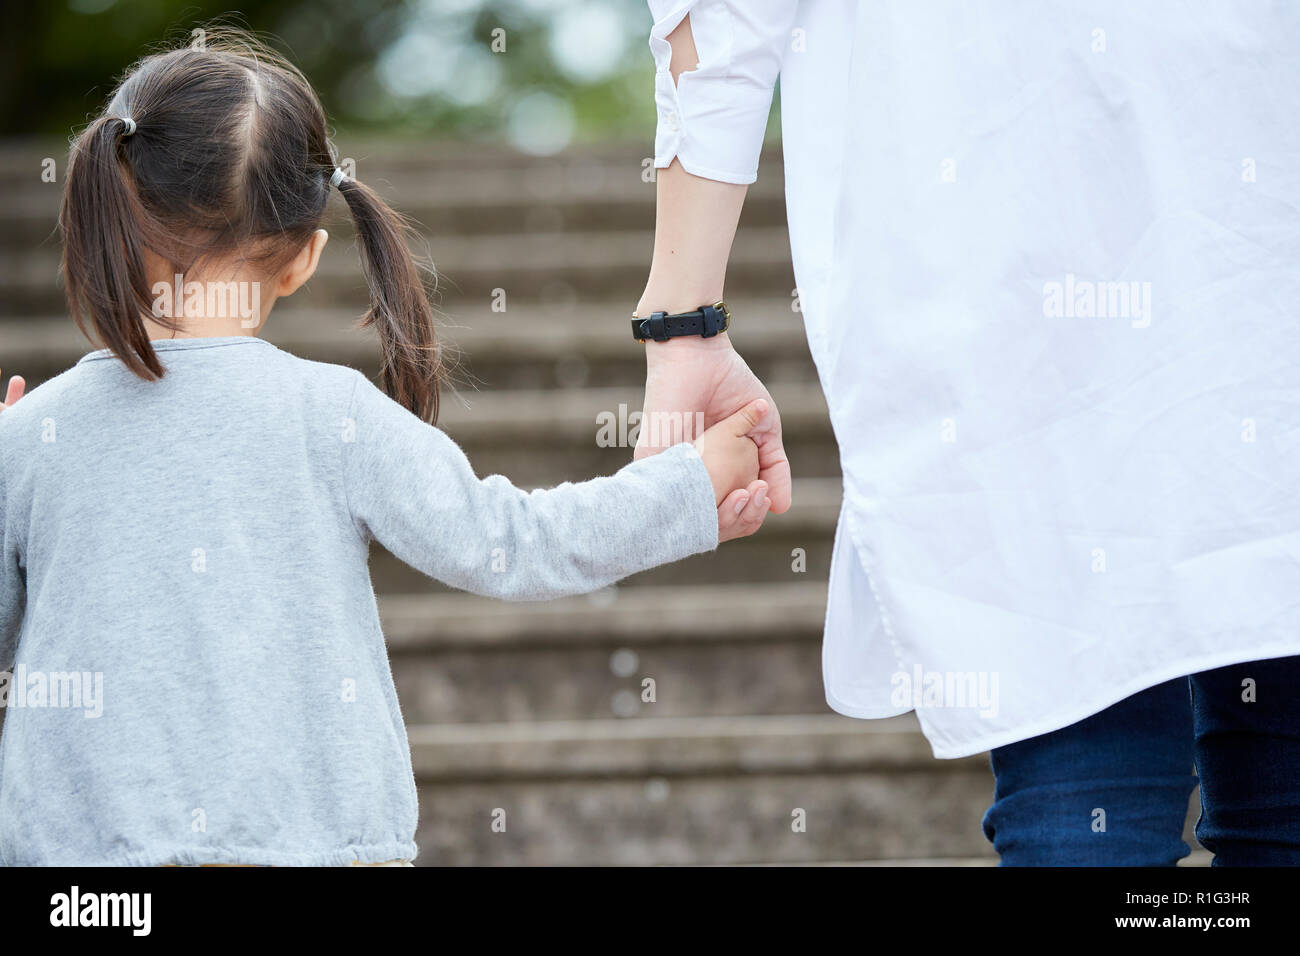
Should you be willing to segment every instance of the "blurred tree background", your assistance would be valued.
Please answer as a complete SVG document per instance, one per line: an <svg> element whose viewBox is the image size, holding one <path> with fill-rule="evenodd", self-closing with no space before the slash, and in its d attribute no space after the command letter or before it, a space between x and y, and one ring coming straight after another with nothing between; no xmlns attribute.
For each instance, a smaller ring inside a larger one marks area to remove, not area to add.
<svg viewBox="0 0 1300 956"><path fill-rule="evenodd" d="M227 0L9 0L0 48L0 106L7 136L68 133L98 114L119 75L138 57L153 50L187 43L192 30L217 18L261 33L302 68L321 96L333 122L354 132L501 143L538 155L555 153L571 143L600 138L647 138L653 129L652 59L646 44L651 18L643 0L244 0L234 10Z"/></svg>

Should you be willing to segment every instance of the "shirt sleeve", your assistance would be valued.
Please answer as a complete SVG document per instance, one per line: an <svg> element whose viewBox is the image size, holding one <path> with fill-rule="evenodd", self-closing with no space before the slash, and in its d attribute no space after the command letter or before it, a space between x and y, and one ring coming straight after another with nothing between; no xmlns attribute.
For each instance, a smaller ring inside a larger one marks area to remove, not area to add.
<svg viewBox="0 0 1300 956"><path fill-rule="evenodd" d="M598 589L633 573L717 547L717 514L710 476L693 444L685 443L628 465L612 476L525 492L500 475L477 478L464 453L444 432L418 419L358 373L344 433L343 470L349 508L362 533L374 538L405 563L449 585L478 594L511 600L542 600Z"/></svg>
<svg viewBox="0 0 1300 956"><path fill-rule="evenodd" d="M657 120L654 165L667 168L675 157L690 174L729 183L748 184L756 180L758 163L775 85L798 8L797 0L742 0L733 3L716 0L647 0L654 20L649 42L656 64L655 89ZM666 38L689 13L698 59L697 69L681 72L675 85L670 70L671 46Z"/></svg>

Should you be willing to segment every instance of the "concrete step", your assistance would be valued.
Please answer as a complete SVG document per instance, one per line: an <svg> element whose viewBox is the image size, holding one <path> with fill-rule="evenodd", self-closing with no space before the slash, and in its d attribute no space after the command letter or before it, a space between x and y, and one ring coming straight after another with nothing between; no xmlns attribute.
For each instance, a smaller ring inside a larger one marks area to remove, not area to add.
<svg viewBox="0 0 1300 956"><path fill-rule="evenodd" d="M631 340L627 326L633 304L619 300L568 307L513 299L507 312L494 312L488 304L468 305L440 319L440 335L446 348L451 386L501 389L580 388L590 386L637 385L645 380L644 350ZM308 359L350 365L374 375L378 350L374 331L355 329L363 309L313 309L290 299L276 310L266 329L266 337L281 348ZM766 380L813 382L816 374L809 355L801 317L782 300L741 299L731 303L736 320L731 337L754 370ZM91 348L63 311L41 316L0 319L0 355L6 365L21 370L35 384L71 366Z"/></svg>
<svg viewBox="0 0 1300 956"><path fill-rule="evenodd" d="M681 642L766 640L775 635L821 627L826 595L826 582L809 578L785 583L702 585L693 588L613 587L590 594L542 602L508 602L456 592L430 595L388 594L380 598L381 617L390 653L403 654L458 650L516 649L541 646L615 648L630 642L661 641ZM700 616L714 611L707 633L700 632Z"/></svg>
<svg viewBox="0 0 1300 956"><path fill-rule="evenodd" d="M944 761L934 759L911 714L887 720L863 721L820 715L576 721L410 727L413 763L422 796L421 864L520 865L723 865L992 866L998 862L979 825L994 791L987 755ZM1208 867L1212 857L1195 843L1193 827L1201 806L1195 792L1189 802L1183 837L1193 851L1180 866ZM796 812L807 825L802 833L793 828Z"/></svg>
<svg viewBox="0 0 1300 956"><path fill-rule="evenodd" d="M354 151L356 175L435 236L520 232L593 232L653 226L655 186L643 179L643 164L650 143L590 147L544 160L507 151L376 144L368 142ZM57 141L31 141L0 145L0 175L0 212L6 228L0 231L0 249L29 248L49 238L56 223L68 144ZM762 177L749 190L744 213L745 226L781 226L785 220L780 155L777 151L764 156ZM45 157L55 158L60 178L56 183L31 184ZM346 231L346 216L342 216L336 229ZM343 208L336 200L332 209L337 216Z"/></svg>
<svg viewBox="0 0 1300 956"><path fill-rule="evenodd" d="M410 728L413 759L425 807L419 838L423 864L588 864L809 863L844 859L901 860L929 857L992 858L978 824L993 790L985 757L937 762L910 718L862 723L833 715L673 720L589 721ZM807 829L797 833L792 824L800 810ZM494 832L493 823L504 812L505 832Z"/></svg>
<svg viewBox="0 0 1300 956"><path fill-rule="evenodd" d="M649 227L600 233L541 232L528 234L442 235L425 239L437 270L441 302L452 312L462 303L486 304L502 289L508 298L537 299L570 306L583 298L621 296L631 304L644 285L650 260L652 237ZM16 316L58 313L63 294L58 278L59 250L55 242L36 247L22 246L0 258L0 315ZM728 282L750 294L769 294L791 301L794 285L787 230L770 226L744 229L737 237L728 267ZM299 294L301 304L322 309L346 304L362 309L369 298L356 250L350 241L330 242L322 254L319 272Z"/></svg>
<svg viewBox="0 0 1300 956"><path fill-rule="evenodd" d="M820 645L825 609L825 579L801 575L803 581L664 587L617 587L590 595L546 603L510 604L459 594L381 596L380 608L397 687L408 721L431 724L621 718L658 719L697 716L818 713L826 709L821 680Z"/></svg>
<svg viewBox="0 0 1300 956"><path fill-rule="evenodd" d="M651 231L654 221L655 184L640 182L640 170L623 165L613 170L598 167L590 186L568 184L569 170L531 179L516 171L451 171L434 168L381 179L375 186L386 201L406 215L428 238L516 233L600 234L635 229ZM19 251L44 244L55 246L61 188L48 184L42 190L0 191L0 200L10 203L2 216L6 227L0 234L0 250ZM778 193L757 193L747 199L742 220L744 228L781 227L786 223L784 198ZM350 242L351 224L341 199L332 201L324 226L335 236Z"/></svg>
<svg viewBox="0 0 1300 956"><path fill-rule="evenodd" d="M354 137L344 131L336 138L341 157L354 160L358 177L380 190L387 183L405 185L425 180L433 187L443 187L449 198L462 198L464 194L479 196L484 203L503 196L530 196L540 202L562 194L582 195L615 187L630 164L637 169L637 179L652 144L648 141L585 142L545 158L501 146L426 139L398 140L372 136ZM30 191L29 173L40 173L43 157L55 157L61 176L68 150L68 141L60 137L7 137L0 145L0 195L17 195ZM783 186L780 175L781 149L774 143L763 148L759 180L749 188L751 196L783 196Z"/></svg>

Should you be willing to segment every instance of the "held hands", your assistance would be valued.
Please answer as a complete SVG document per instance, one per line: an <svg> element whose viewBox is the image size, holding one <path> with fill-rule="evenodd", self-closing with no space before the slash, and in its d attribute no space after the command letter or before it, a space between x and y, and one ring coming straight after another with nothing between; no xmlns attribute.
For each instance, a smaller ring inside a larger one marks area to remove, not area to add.
<svg viewBox="0 0 1300 956"><path fill-rule="evenodd" d="M748 403L738 412L707 429L694 443L711 477L718 511L719 543L754 533L761 525L771 503L767 493L767 483L759 479L759 447L749 434L761 425L769 412L769 403L762 398Z"/></svg>
<svg viewBox="0 0 1300 956"><path fill-rule="evenodd" d="M667 413L668 420L681 419L680 411L690 410L702 414L708 433L760 399L767 404L766 413L759 413L757 423L749 434L749 443L757 446L758 467L756 483L752 473L721 490L735 496L719 509L720 541L755 533L767 513L784 513L792 504L792 486L790 466L783 447L780 414L769 393L732 346L726 333L707 339L682 336L663 343L647 343L647 372L643 420ZM638 459L655 453L683 438L669 428L649 429L642 426L635 454ZM748 501L739 515L733 512L740 500Z"/></svg>
<svg viewBox="0 0 1300 956"><path fill-rule="evenodd" d="M14 376L10 379L5 396L4 402L0 403L0 412L20 399L24 393L25 387L25 382L23 378L19 376Z"/></svg>

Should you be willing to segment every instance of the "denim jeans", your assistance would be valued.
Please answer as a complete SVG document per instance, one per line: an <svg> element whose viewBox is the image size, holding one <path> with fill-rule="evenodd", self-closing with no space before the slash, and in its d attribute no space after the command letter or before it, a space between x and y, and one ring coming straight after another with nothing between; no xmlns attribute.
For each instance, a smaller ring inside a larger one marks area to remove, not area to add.
<svg viewBox="0 0 1300 956"><path fill-rule="evenodd" d="M1214 854L1214 865L1300 865L1300 656L1227 666L1157 685L1067 728L995 749L991 757L996 784L994 801L982 820L984 831L1005 865L1171 866L1190 852L1182 837L1189 797L1200 778L1202 810L1195 830L1198 842Z"/></svg>

